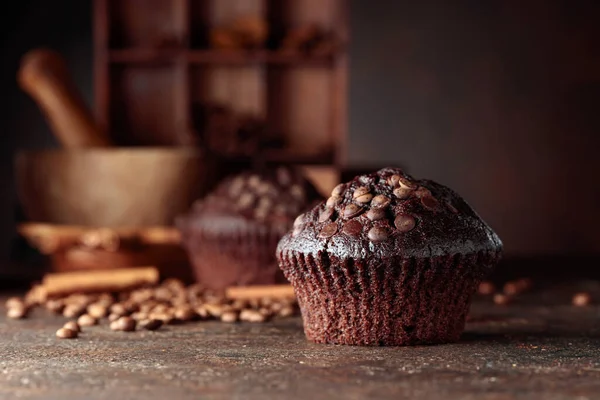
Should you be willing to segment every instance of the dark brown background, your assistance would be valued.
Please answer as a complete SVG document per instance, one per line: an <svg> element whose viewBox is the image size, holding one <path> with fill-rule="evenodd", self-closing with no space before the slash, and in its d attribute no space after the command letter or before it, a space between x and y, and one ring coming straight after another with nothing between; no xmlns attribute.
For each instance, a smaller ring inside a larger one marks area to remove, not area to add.
<svg viewBox="0 0 600 400"><path fill-rule="evenodd" d="M351 2L350 135L348 161L353 167L403 163L417 176L433 178L459 191L502 236L509 256L524 255L588 254L600 252L600 210L600 183L596 176L600 168L600 157L596 156L600 142L600 34L600 5L590 0L560 1L424 1L368 2L357 0ZM1 145L0 258L8 259L13 239L16 203L11 164L15 149L54 146L54 142L36 106L16 88L14 79L19 57L30 48L42 45L54 47L66 56L85 98L91 101L91 7L88 1L74 0L53 1L27 0L13 4L0 14L2 57L0 84L3 106L0 110Z"/></svg>

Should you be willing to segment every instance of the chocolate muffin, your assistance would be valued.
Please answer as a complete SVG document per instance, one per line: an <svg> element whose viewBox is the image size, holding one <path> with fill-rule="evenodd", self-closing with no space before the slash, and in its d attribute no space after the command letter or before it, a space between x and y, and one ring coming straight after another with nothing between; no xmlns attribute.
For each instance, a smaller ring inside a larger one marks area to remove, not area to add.
<svg viewBox="0 0 600 400"><path fill-rule="evenodd" d="M329 198L295 219L293 230L285 235L278 244L277 256L280 267L295 289L302 314L306 337L314 342L355 345L409 345L443 343L457 341L463 330L471 299L479 283L500 260L502 249L501 240L464 200L452 190L431 180L417 180L398 169L386 168L374 173L355 177L352 181L336 186Z"/></svg>
<svg viewBox="0 0 600 400"><path fill-rule="evenodd" d="M282 166L271 170L245 172L239 175L226 179L204 198L196 202L188 214L177 218L176 225L181 233L183 244L187 251L192 264L197 281L212 289L219 289L235 285L272 284L286 281L277 265L275 252L278 241L292 226L294 219L299 213L308 209L322 199L313 185L298 172L290 168Z"/></svg>

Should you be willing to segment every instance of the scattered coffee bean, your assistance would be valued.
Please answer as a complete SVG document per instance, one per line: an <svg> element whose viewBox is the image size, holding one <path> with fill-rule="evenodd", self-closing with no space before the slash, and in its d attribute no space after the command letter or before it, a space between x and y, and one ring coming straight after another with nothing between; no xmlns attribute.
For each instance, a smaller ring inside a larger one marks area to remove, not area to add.
<svg viewBox="0 0 600 400"><path fill-rule="evenodd" d="M109 314L108 318L107 318L109 322L113 322L120 318L121 316L121 315L113 313Z"/></svg>
<svg viewBox="0 0 600 400"><path fill-rule="evenodd" d="M219 304L205 304L204 307L210 316L217 318L221 316L224 311L224 309L223 305Z"/></svg>
<svg viewBox="0 0 600 400"><path fill-rule="evenodd" d="M11 319L22 319L26 317L27 316L28 308L23 305L15 306L13 305L12 307L7 310L6 316Z"/></svg>
<svg viewBox="0 0 600 400"><path fill-rule="evenodd" d="M138 323L140 328L147 330L152 331L159 329L163 324L163 321L156 319L146 319L142 320Z"/></svg>
<svg viewBox="0 0 600 400"><path fill-rule="evenodd" d="M385 240L388 238L389 234L387 229L383 227L375 226L370 229L367 235L370 241L377 243Z"/></svg>
<svg viewBox="0 0 600 400"><path fill-rule="evenodd" d="M383 195L376 195L371 201L371 207L376 208L383 208L387 207L390 203L391 201L387 196Z"/></svg>
<svg viewBox="0 0 600 400"><path fill-rule="evenodd" d="M482 295L492 295L496 290L495 286L492 282L486 281L479 283L478 289L478 293Z"/></svg>
<svg viewBox="0 0 600 400"><path fill-rule="evenodd" d="M186 322L192 320L196 318L196 314L192 308L190 307L180 307L175 309L174 315L175 319Z"/></svg>
<svg viewBox="0 0 600 400"><path fill-rule="evenodd" d="M575 294L572 299L572 303L574 306L581 307L587 306L591 304L592 300L591 296L589 293L585 292L581 292Z"/></svg>
<svg viewBox="0 0 600 400"><path fill-rule="evenodd" d="M63 312L63 316L67 318L73 318L78 317L84 313L87 307L83 304L68 304L64 307Z"/></svg>
<svg viewBox="0 0 600 400"><path fill-rule="evenodd" d="M97 320L95 318L88 314L84 314L79 317L77 321L78 325L82 326L83 327L87 327L92 326L97 324Z"/></svg>
<svg viewBox="0 0 600 400"><path fill-rule="evenodd" d="M87 313L91 316L98 319L103 318L107 315L107 308L104 304L98 303L91 303L87 308Z"/></svg>
<svg viewBox="0 0 600 400"><path fill-rule="evenodd" d="M127 314L127 310L125 306L123 304L119 303L115 303L110 307L110 311L112 314L116 314L120 316L123 316Z"/></svg>
<svg viewBox="0 0 600 400"><path fill-rule="evenodd" d="M15 297L11 297L5 301L5 306L8 310L9 308L23 306L24 308L24 302L21 298Z"/></svg>
<svg viewBox="0 0 600 400"><path fill-rule="evenodd" d="M326 207L321 213L319 216L318 222L322 223L328 221L332 217L334 213L334 209L332 208Z"/></svg>
<svg viewBox="0 0 600 400"><path fill-rule="evenodd" d="M405 233L411 231L416 225L416 220L411 215L405 214L398 214L394 220L394 224L396 228L399 232Z"/></svg>
<svg viewBox="0 0 600 400"><path fill-rule="evenodd" d="M63 326L63 328L68 329L75 332L81 332L81 328L79 324L75 321L67 321Z"/></svg>
<svg viewBox="0 0 600 400"><path fill-rule="evenodd" d="M200 306L195 308L195 311L199 318L203 319L207 319L211 317L211 315L203 304Z"/></svg>
<svg viewBox="0 0 600 400"><path fill-rule="evenodd" d="M253 203L255 199L253 194L248 192L245 193L244 193L239 197L237 205L241 209L245 209L250 207Z"/></svg>
<svg viewBox="0 0 600 400"><path fill-rule="evenodd" d="M126 316L123 316L118 319L110 324L110 329L116 331L134 331L136 327L136 321L134 320L130 317Z"/></svg>
<svg viewBox="0 0 600 400"><path fill-rule="evenodd" d="M221 314L220 319L223 322L230 323L237 322L238 318L238 313L234 311L228 311Z"/></svg>
<svg viewBox="0 0 600 400"><path fill-rule="evenodd" d="M48 299L45 304L45 308L49 311L56 314L60 314L63 310L65 306L64 302L62 300L54 299Z"/></svg>
<svg viewBox="0 0 600 400"><path fill-rule="evenodd" d="M153 312L149 314L149 318L152 319L157 319L161 321L165 324L171 324L175 322L175 319L173 314L169 312L165 312L157 313Z"/></svg>
<svg viewBox="0 0 600 400"><path fill-rule="evenodd" d="M364 211L365 210L361 207L355 204L349 204L344 207L342 214L343 218L348 219L352 218L358 215Z"/></svg>
<svg viewBox="0 0 600 400"><path fill-rule="evenodd" d="M385 218L386 216L386 212L384 208L370 208L365 215L369 220L374 221L380 220Z"/></svg>
<svg viewBox="0 0 600 400"><path fill-rule="evenodd" d="M259 176L257 175L250 175L252 176L248 177L247 182L248 187L253 188L257 187L261 182L261 180Z"/></svg>
<svg viewBox="0 0 600 400"><path fill-rule="evenodd" d="M501 293L497 293L493 296L493 300L495 304L500 305L505 305L509 304L512 300L513 299L509 296L505 294Z"/></svg>
<svg viewBox="0 0 600 400"><path fill-rule="evenodd" d="M148 319L149 315L147 312L142 312L141 311L133 313L130 315L134 320L139 321L140 321Z"/></svg>
<svg viewBox="0 0 600 400"><path fill-rule="evenodd" d="M326 204L327 207L332 208L339 204L341 201L342 200L341 197L337 196L332 196L327 199Z"/></svg>
<svg viewBox="0 0 600 400"><path fill-rule="evenodd" d="M343 226L342 231L345 234L349 236L358 236L362 233L363 228L362 224L359 221L355 220L351 220L346 222Z"/></svg>
<svg viewBox="0 0 600 400"><path fill-rule="evenodd" d="M393 193L395 197L396 197L401 200L408 199L413 192L413 190L406 188L399 187L399 188L394 189Z"/></svg>
<svg viewBox="0 0 600 400"><path fill-rule="evenodd" d="M520 289L519 286L516 281L510 281L506 283L505 283L503 287L503 290L504 294L509 295L515 295L520 293Z"/></svg>
<svg viewBox="0 0 600 400"><path fill-rule="evenodd" d="M338 197L341 196L345 188L345 184L341 183L334 187L334 188L331 193L331 197L332 196Z"/></svg>
<svg viewBox="0 0 600 400"><path fill-rule="evenodd" d="M319 233L318 237L323 238L329 238L333 236L337 231L338 227L337 223L333 222L324 226Z"/></svg>
<svg viewBox="0 0 600 400"><path fill-rule="evenodd" d="M286 318L292 316L294 313L294 311L293 307L289 306L283 306L277 313L278 317Z"/></svg>
<svg viewBox="0 0 600 400"><path fill-rule="evenodd" d="M241 321L250 322L264 322L266 319L266 317L258 311L249 309L245 309L240 312L239 318Z"/></svg>
<svg viewBox="0 0 600 400"><path fill-rule="evenodd" d="M66 328L61 328L56 331L56 337L63 339L68 339L77 338L78 334L77 332Z"/></svg>

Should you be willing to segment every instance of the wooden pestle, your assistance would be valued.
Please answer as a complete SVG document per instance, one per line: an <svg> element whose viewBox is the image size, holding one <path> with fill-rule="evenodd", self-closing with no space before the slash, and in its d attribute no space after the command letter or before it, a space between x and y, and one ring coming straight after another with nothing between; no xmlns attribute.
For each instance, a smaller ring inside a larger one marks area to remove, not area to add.
<svg viewBox="0 0 600 400"><path fill-rule="evenodd" d="M107 147L111 145L110 140L97 125L92 114L86 106L84 101L70 77L66 64L61 56L54 51L46 49L36 49L27 53L22 59L18 75L18 82L21 88L34 99L44 114L53 132L61 144L67 148L98 147Z"/></svg>

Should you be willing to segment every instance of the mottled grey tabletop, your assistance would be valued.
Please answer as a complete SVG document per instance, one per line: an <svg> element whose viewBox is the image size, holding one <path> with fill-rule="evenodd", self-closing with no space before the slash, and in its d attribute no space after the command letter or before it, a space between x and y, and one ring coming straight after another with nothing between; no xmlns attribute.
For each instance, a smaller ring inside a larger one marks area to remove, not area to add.
<svg viewBox="0 0 600 400"><path fill-rule="evenodd" d="M167 326L156 332L113 332L102 326L89 328L78 339L60 340L53 335L64 320L37 310L29 319L13 321L0 316L0 398L57 399L173 399L221 398L244 399L321 399L332 398L355 399L369 398L392 399L508 399L515 398L566 399L600 398L600 307L572 307L568 291L547 290L530 293L509 306L497 306L486 300L477 300L472 309L471 319L461 341L457 344L403 348L367 348L318 345L305 342L299 318L260 324L227 324L216 322L201 322L179 326ZM600 294L595 283L589 283L587 288Z"/></svg>

